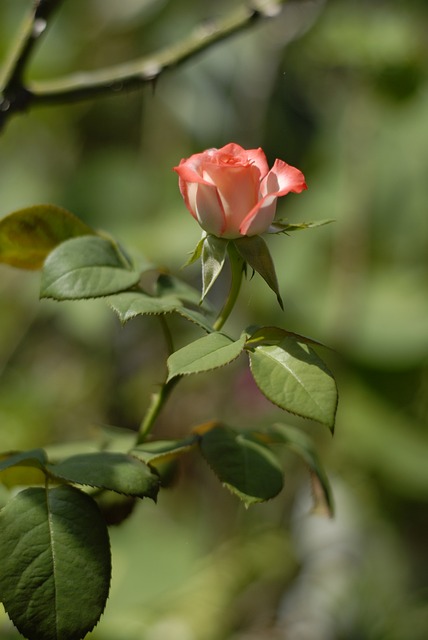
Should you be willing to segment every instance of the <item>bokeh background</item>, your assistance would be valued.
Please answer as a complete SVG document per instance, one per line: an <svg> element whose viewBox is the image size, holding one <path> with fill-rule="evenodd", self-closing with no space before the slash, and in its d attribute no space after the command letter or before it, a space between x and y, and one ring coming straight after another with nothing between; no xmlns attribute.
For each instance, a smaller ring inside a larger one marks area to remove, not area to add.
<svg viewBox="0 0 428 640"><path fill-rule="evenodd" d="M185 457L176 485L161 493L158 504L141 503L125 523L111 530L114 573L108 609L91 637L97 640L246 640L268 638L294 640L424 640L428 635L428 44L428 6L424 0L317 0L289 2L280 16L232 37L161 77L155 87L72 105L38 108L12 119L0 139L0 217L30 204L50 202L66 207L90 224L112 232L138 260L148 259L167 272L178 273L201 234L181 201L172 167L189 154L235 141L246 147L262 146L271 162L278 157L303 169L310 189L280 201L278 214L292 222L335 218L335 224L269 240L286 308L283 314L259 276L245 284L241 301L227 327L232 334L250 323L277 324L318 339L333 348L322 353L338 379L340 401L334 438L321 426L286 417L312 435L333 484L337 515L332 521L312 513L307 472L291 454L284 454L285 488L274 501L245 510L217 481L197 457ZM161 329L154 318L138 318L123 328L102 302L57 303L38 300L39 275L0 266L0 450L31 448L89 436L102 424L136 429L155 385L163 379L165 354ZM187 36L199 23L224 15L240 4L236 1L180 0L64 1L27 73L31 79L51 78L138 58ZM157 424L158 437L181 437L197 424L217 416L238 429L284 418L253 386L243 359L224 370L186 379ZM4 59L31 0L0 0L0 63ZM197 329L172 318L178 346L197 336ZM6 640L19 637L1 613L0 636ZM179 273L198 287L197 265ZM217 285L211 301L220 304L227 282Z"/></svg>

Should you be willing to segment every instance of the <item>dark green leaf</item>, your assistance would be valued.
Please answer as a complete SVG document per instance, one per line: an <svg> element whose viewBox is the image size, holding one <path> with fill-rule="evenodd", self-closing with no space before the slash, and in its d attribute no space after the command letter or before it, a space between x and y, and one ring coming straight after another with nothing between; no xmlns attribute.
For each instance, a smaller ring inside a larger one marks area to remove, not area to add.
<svg viewBox="0 0 428 640"><path fill-rule="evenodd" d="M221 482L242 500L246 505L271 499L281 491L283 484L283 474L277 458L270 449L238 432L226 427L218 426L208 431L201 436L200 443L201 452L211 468Z"/></svg>
<svg viewBox="0 0 428 640"><path fill-rule="evenodd" d="M74 215L66 210L53 205L37 205L16 211L0 220L0 262L16 267L33 270L41 268L46 257L57 245L66 240L75 237L95 234L94 230Z"/></svg>
<svg viewBox="0 0 428 640"><path fill-rule="evenodd" d="M277 278L273 261L266 243L261 236L253 236L251 237L244 237L234 240L235 246L239 253L248 265L255 271L259 273L276 295L279 305L283 310L283 305L279 290Z"/></svg>
<svg viewBox="0 0 428 640"><path fill-rule="evenodd" d="M53 477L73 483L106 489L131 496L156 498L159 487L159 478L151 472L148 466L134 457L123 453L105 452L97 452L72 456L56 464L47 465L47 469Z"/></svg>
<svg viewBox="0 0 428 640"><path fill-rule="evenodd" d="M97 236L86 236L65 241L50 253L45 262L42 273L41 292L41 298L54 298L58 300L91 298L105 296L131 288L139 281L140 275L129 266L129 262L117 246L111 240Z"/></svg>
<svg viewBox="0 0 428 640"><path fill-rule="evenodd" d="M337 390L334 378L324 363L310 346L289 335L276 345L258 346L249 353L252 373L255 380L262 393L271 401L283 409L303 417L312 419L327 425L330 429L334 429L335 417L337 405Z"/></svg>
<svg viewBox="0 0 428 640"><path fill-rule="evenodd" d="M236 341L232 341L230 338L219 332L213 332L195 341L173 353L168 359L167 363L169 375L168 376L168 381L178 375L184 375L208 371L226 365L238 357L244 348L246 337L245 333Z"/></svg>
<svg viewBox="0 0 428 640"><path fill-rule="evenodd" d="M25 490L16 495L0 512L0 555L2 559L0 575L0 599L13 622L21 633L30 640L77 640L83 638L97 623L104 609L109 589L111 569L110 551L107 528L98 508L92 498L71 486L61 486L51 489L33 488Z"/></svg>

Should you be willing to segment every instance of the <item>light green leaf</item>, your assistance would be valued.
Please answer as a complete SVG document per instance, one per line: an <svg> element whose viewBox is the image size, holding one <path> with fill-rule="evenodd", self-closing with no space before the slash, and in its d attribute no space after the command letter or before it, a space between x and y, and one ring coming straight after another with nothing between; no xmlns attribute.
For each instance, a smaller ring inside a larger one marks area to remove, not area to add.
<svg viewBox="0 0 428 640"><path fill-rule="evenodd" d="M65 241L50 253L45 262L42 273L41 298L54 298L58 300L91 298L105 296L131 288L139 281L140 275L129 266L129 262L114 243L108 239L97 236L86 236Z"/></svg>
<svg viewBox="0 0 428 640"><path fill-rule="evenodd" d="M334 378L324 363L310 346L289 335L277 344L273 345L258 346L249 352L252 374L258 386L264 395L272 402L285 410L303 417L315 420L326 425L333 431L337 404L337 390Z"/></svg>
<svg viewBox="0 0 428 640"><path fill-rule="evenodd" d="M203 300L220 274L223 268L227 254L228 240L209 235L204 238L201 257L202 265L202 300Z"/></svg>
<svg viewBox="0 0 428 640"><path fill-rule="evenodd" d="M224 485L241 499L247 505L271 499L281 491L283 484L283 474L277 458L270 449L238 432L226 427L218 426L201 435L200 446L202 454L215 474Z"/></svg>
<svg viewBox="0 0 428 640"><path fill-rule="evenodd" d="M279 291L278 282L273 261L266 243L261 236L252 236L250 237L243 237L233 241L237 250L247 264L255 271L260 274L268 285L276 295L279 305L283 310L283 303Z"/></svg>
<svg viewBox="0 0 428 640"><path fill-rule="evenodd" d="M314 512L326 514L331 517L334 512L334 506L332 493L329 481L326 473L320 461L312 440L307 434L300 429L289 425L279 423L272 426L260 433L263 440L272 443L283 443L303 459L308 466L311 474L312 480L314 503Z"/></svg>
<svg viewBox="0 0 428 640"><path fill-rule="evenodd" d="M83 638L97 623L104 609L109 589L111 570L110 551L107 528L98 508L92 498L71 486L61 486L51 489L33 488L25 490L16 495L0 512L0 555L2 559L0 575L0 599L10 617L20 632L30 640L77 640Z"/></svg>
<svg viewBox="0 0 428 640"><path fill-rule="evenodd" d="M198 440L198 436L194 435L180 440L166 440L146 442L134 448L129 453L148 464L152 462L171 460L189 451L194 447Z"/></svg>
<svg viewBox="0 0 428 640"><path fill-rule="evenodd" d="M178 375L184 375L203 372L224 366L238 357L244 348L246 337L244 332L236 342L232 340L220 332L213 332L195 341L171 354L167 361L168 371L168 381Z"/></svg>
<svg viewBox="0 0 428 640"><path fill-rule="evenodd" d="M159 487L159 478L151 472L148 466L134 457L123 453L105 452L92 453L75 455L56 464L47 464L47 469L53 477L73 483L106 489L131 496L156 498Z"/></svg>
<svg viewBox="0 0 428 640"><path fill-rule="evenodd" d="M16 211L0 220L0 262L19 268L33 270L41 268L46 257L58 244L70 238L95 234L94 230L74 215L63 208L52 205L36 205Z"/></svg>
<svg viewBox="0 0 428 640"><path fill-rule="evenodd" d="M321 221L297 223L291 224L286 222L282 220L276 220L270 228L268 233L288 233L294 231L303 230L323 226L331 223L335 221L334 219L326 219Z"/></svg>

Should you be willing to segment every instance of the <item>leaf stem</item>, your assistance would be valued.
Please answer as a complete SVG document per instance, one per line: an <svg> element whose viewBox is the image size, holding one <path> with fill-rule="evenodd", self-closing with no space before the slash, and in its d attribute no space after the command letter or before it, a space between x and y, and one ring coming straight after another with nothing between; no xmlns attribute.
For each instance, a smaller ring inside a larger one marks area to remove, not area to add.
<svg viewBox="0 0 428 640"><path fill-rule="evenodd" d="M219 331L223 326L227 320L236 302L241 286L244 269L244 261L238 252L233 242L229 242L227 250L229 255L231 270L231 284L229 293L225 303L213 325L214 330Z"/></svg>
<svg viewBox="0 0 428 640"><path fill-rule="evenodd" d="M152 394L151 401L148 409L141 424L138 434L136 444L142 444L146 440L148 435L151 431L157 418L168 398L174 387L181 378L181 376L176 376L169 381L164 383L158 391Z"/></svg>

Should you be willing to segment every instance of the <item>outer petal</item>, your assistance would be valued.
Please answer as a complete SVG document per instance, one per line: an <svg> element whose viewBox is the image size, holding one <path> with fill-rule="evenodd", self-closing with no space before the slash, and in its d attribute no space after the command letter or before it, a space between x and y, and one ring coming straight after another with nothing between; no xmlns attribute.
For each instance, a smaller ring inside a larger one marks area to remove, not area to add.
<svg viewBox="0 0 428 640"><path fill-rule="evenodd" d="M186 205L191 213L205 231L218 237L222 236L226 226L226 222L225 215L216 187L210 184L186 183L187 196L184 198Z"/></svg>
<svg viewBox="0 0 428 640"><path fill-rule="evenodd" d="M266 176L269 170L269 166L265 154L261 148L256 149L251 149L246 151L247 156L250 162L259 169L260 173L260 181Z"/></svg>
<svg viewBox="0 0 428 640"><path fill-rule="evenodd" d="M261 184L261 195L265 196L269 194L277 196L283 196L290 192L299 193L307 188L304 176L302 172L296 168L282 161L277 159L272 168L263 180Z"/></svg>
<svg viewBox="0 0 428 640"><path fill-rule="evenodd" d="M275 195L268 195L258 202L256 206L251 210L242 223L239 230L241 235L253 236L262 234L267 231L273 222L275 217L277 198Z"/></svg>
<svg viewBox="0 0 428 640"><path fill-rule="evenodd" d="M225 216L225 227L223 236L231 238L240 236L239 228L242 222L258 201L259 193L259 170L251 165L244 166L233 166L226 168L224 166L212 164L212 165L205 164L203 177L213 182L216 186Z"/></svg>
<svg viewBox="0 0 428 640"><path fill-rule="evenodd" d="M274 219L276 211L276 202L278 197L283 196L291 192L299 193L307 188L304 176L302 172L296 168L282 161L277 159L272 168L262 182L261 187L262 198L246 217L243 221L240 227L240 234L250 236L262 234L267 231Z"/></svg>

